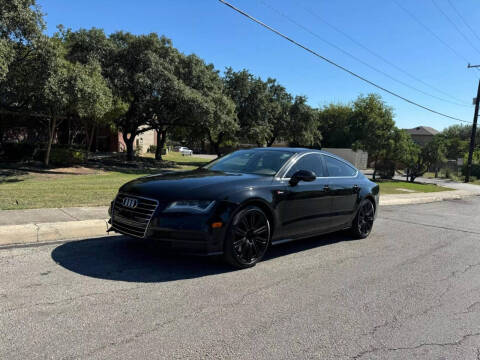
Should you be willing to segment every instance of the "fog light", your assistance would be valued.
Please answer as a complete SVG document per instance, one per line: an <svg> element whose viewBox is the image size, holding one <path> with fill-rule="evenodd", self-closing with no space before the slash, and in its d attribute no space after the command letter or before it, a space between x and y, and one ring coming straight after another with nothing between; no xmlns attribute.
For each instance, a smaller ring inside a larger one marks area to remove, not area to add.
<svg viewBox="0 0 480 360"><path fill-rule="evenodd" d="M222 222L215 222L213 223L212 223L211 227L215 229L216 228L220 228L224 225L223 224Z"/></svg>

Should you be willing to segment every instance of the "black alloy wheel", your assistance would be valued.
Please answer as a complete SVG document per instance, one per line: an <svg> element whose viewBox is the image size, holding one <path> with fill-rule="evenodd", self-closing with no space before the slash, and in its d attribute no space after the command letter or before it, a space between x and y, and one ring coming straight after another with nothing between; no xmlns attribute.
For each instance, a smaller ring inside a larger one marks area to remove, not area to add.
<svg viewBox="0 0 480 360"><path fill-rule="evenodd" d="M255 206L247 206L236 214L230 226L225 244L225 258L230 264L238 268L247 268L253 266L262 259L268 247L270 239L270 224L268 218L262 210Z"/></svg>
<svg viewBox="0 0 480 360"><path fill-rule="evenodd" d="M360 203L359 209L355 218L352 225L352 232L355 237L361 239L368 237L373 227L375 213L375 209L371 200L365 199Z"/></svg>

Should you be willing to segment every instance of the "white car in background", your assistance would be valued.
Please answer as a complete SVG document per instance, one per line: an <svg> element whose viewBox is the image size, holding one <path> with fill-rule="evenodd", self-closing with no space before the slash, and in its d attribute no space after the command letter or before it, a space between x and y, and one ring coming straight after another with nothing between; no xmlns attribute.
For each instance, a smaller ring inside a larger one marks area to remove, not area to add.
<svg viewBox="0 0 480 360"><path fill-rule="evenodd" d="M180 147L178 151L184 156L189 156L193 155L193 151L190 149L186 147Z"/></svg>

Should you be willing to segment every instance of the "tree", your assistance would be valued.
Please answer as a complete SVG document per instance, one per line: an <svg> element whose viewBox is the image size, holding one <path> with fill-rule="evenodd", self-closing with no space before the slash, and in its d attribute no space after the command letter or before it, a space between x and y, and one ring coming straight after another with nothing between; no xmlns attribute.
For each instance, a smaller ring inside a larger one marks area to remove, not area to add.
<svg viewBox="0 0 480 360"><path fill-rule="evenodd" d="M213 64L207 64L201 59L194 55L181 56L179 63L178 71L179 77L185 85L189 87L195 92L196 96L192 97L190 119L198 130L197 137L205 134L217 154L221 156L221 145L226 141L234 141L239 127L235 110L235 104L225 93L226 89L218 71L214 68Z"/></svg>
<svg viewBox="0 0 480 360"><path fill-rule="evenodd" d="M128 108L124 115L114 121L121 131L127 150L127 159L132 161L134 156L133 147L134 140L137 135L149 129L147 125L153 112L150 108L152 100L163 94L165 86L169 86L170 82L165 74L173 73L174 51L170 40L153 33L148 35L135 35L118 31L110 36L113 47L106 71L114 96L119 98L121 102L127 104Z"/></svg>
<svg viewBox="0 0 480 360"><path fill-rule="evenodd" d="M0 2L0 81L5 78L11 64L15 62L21 62L25 54L22 50L26 47L32 49L32 44L36 38L40 36L42 31L45 27L43 20L43 15L36 4L35 0L9 0Z"/></svg>
<svg viewBox="0 0 480 360"><path fill-rule="evenodd" d="M48 40L51 50L51 55L47 73L42 84L42 90L39 94L39 104L43 112L47 115L46 119L39 119L46 124L48 129L48 138L44 161L45 166L49 165L50 154L53 141L56 136L57 129L63 119L70 102L69 93L69 64L64 58L64 50L61 43L56 38L52 38Z"/></svg>
<svg viewBox="0 0 480 360"><path fill-rule="evenodd" d="M200 118L200 123L210 142L218 156L222 156L221 149L221 145L226 141L234 141L236 134L239 129L234 102L227 96L219 91L209 94L208 99L207 113Z"/></svg>
<svg viewBox="0 0 480 360"><path fill-rule="evenodd" d="M270 132L266 134L267 147L271 147L278 138L284 139L288 138L288 134L290 119L290 110L293 100L292 95L288 93L284 87L276 82L276 80L269 78L267 81L267 100L268 102L267 107L268 117L270 125Z"/></svg>
<svg viewBox="0 0 480 360"><path fill-rule="evenodd" d="M90 151L96 128L101 124L108 125L109 118L106 114L110 114L113 108L113 98L112 93L103 75L102 77L100 63L93 61L85 65L78 63L69 64L69 83L70 109L81 122L85 130L86 140L86 159Z"/></svg>
<svg viewBox="0 0 480 360"><path fill-rule="evenodd" d="M307 104L307 98L304 96L296 96L289 112L289 129L287 138L291 146L302 146L306 147L321 143L322 136L318 128L318 113Z"/></svg>
<svg viewBox="0 0 480 360"><path fill-rule="evenodd" d="M0 114L13 113L12 118L16 120L24 115L31 103L33 83L37 77L43 76L44 72L37 73L36 70L42 69L44 63L40 58L39 53L42 54L46 40L42 33L44 26L42 15L34 0L10 0L0 2Z"/></svg>
<svg viewBox="0 0 480 360"><path fill-rule="evenodd" d="M468 125L452 125L442 131L441 136L445 139L446 154L447 159L455 159L462 158L468 150L472 128ZM477 132L476 142L477 146L480 146L480 133Z"/></svg>
<svg viewBox="0 0 480 360"><path fill-rule="evenodd" d="M264 146L267 141L272 135L272 126L269 122L267 87L267 83L263 82L260 78L256 78L246 70L236 72L231 68L227 68L224 76L225 92L234 102L236 106L236 110L242 134L243 140L257 144L257 146Z"/></svg>
<svg viewBox="0 0 480 360"><path fill-rule="evenodd" d="M181 126L186 126L187 119L191 120L203 105L203 100L200 95L194 90L188 87L179 80L173 74L169 74L168 86L166 80L164 83L165 85L162 91L157 93L148 103L149 114L149 118L148 122L149 126L157 131L157 145L155 159L162 160L161 151L165 144L167 138L167 134L170 129Z"/></svg>
<svg viewBox="0 0 480 360"><path fill-rule="evenodd" d="M331 104L318 110L319 124L319 129L323 136L322 145L323 147L340 148L351 148L356 139L354 133L352 133L353 115L354 113L351 105L337 104Z"/></svg>
<svg viewBox="0 0 480 360"><path fill-rule="evenodd" d="M387 154L387 158L393 161L404 165L406 174L406 180L413 182L415 178L423 174L426 169L420 155L421 153L421 148L415 143L410 135L406 131L395 128L390 142L392 151Z"/></svg>
<svg viewBox="0 0 480 360"><path fill-rule="evenodd" d="M370 157L374 162L374 169L373 178L375 181L377 169L377 162L385 156L394 132L395 126L392 108L388 106L384 103L379 95L375 94L370 94L366 96L359 96L353 104L353 112L354 110L352 129L357 139L353 145L354 149L361 149L367 151Z"/></svg>
<svg viewBox="0 0 480 360"><path fill-rule="evenodd" d="M76 31L69 29L65 30L60 25L59 29L67 50L66 58L72 62L78 62L85 65L92 62L96 62L99 63L105 73L113 55L114 47L113 43L108 38L105 34L103 29L94 28L88 29L80 29Z"/></svg>
<svg viewBox="0 0 480 360"><path fill-rule="evenodd" d="M447 149L446 148L446 143L444 137L440 135L436 135L431 141L426 144L422 150L422 154L421 155L427 168L434 168L435 174L435 178L438 177L438 173L443 163L445 163L447 159L446 156Z"/></svg>

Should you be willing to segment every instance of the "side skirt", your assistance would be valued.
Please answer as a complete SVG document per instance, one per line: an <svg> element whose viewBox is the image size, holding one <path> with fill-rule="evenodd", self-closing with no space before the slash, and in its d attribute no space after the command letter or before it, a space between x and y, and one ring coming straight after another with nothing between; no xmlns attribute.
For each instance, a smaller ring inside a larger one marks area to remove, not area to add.
<svg viewBox="0 0 480 360"><path fill-rule="evenodd" d="M298 240L306 239L314 237L341 231L347 230L351 227L350 226L346 224L336 229L331 229L327 231L323 232L317 232L312 234L304 235L298 237L292 238L281 239L270 242L272 246L290 242Z"/></svg>

